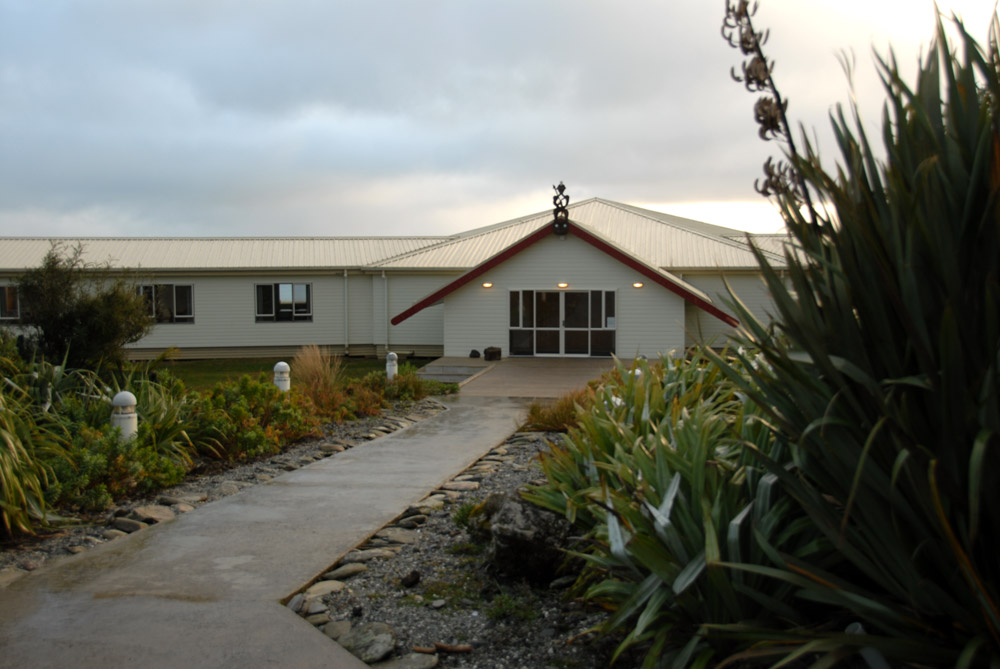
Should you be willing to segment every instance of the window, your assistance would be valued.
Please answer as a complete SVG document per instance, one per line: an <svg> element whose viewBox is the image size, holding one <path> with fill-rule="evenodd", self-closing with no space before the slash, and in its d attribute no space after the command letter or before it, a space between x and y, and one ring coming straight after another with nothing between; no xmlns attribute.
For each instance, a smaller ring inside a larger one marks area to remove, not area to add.
<svg viewBox="0 0 1000 669"><path fill-rule="evenodd" d="M193 302L193 289L191 285L157 284L138 286L138 292L146 299L151 314L157 323L194 323Z"/></svg>
<svg viewBox="0 0 1000 669"><path fill-rule="evenodd" d="M0 320L17 320L20 316L18 290L16 286L4 286L0 288Z"/></svg>
<svg viewBox="0 0 1000 669"><path fill-rule="evenodd" d="M256 301L256 321L260 322L277 321L312 321L311 300L311 284L276 283L274 284L259 284L255 285Z"/></svg>

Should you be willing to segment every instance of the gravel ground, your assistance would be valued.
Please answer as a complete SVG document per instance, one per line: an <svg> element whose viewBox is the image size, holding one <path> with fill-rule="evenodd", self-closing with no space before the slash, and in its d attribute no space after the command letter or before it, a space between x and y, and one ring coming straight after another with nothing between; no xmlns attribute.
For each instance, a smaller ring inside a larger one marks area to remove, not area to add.
<svg viewBox="0 0 1000 669"><path fill-rule="evenodd" d="M368 623L385 623L395 632L395 644L391 658L416 660L425 651L436 649L437 667L516 669L523 668L595 669L608 666L616 643L587 632L607 614L568 596L571 575L535 586L502 576L484 555L485 541L474 538L454 520L457 510L496 494L511 494L542 478L537 456L557 434L519 433L485 457L492 462L503 461L492 473L459 475L456 480L475 480L480 486L475 490L450 493L442 509L430 512L423 503L401 515L400 520L428 517L412 531L414 542L398 545L375 538L360 549L394 549L395 556L364 561L365 571L344 579L345 589L323 597L323 611L315 604L309 616L308 602L299 613L341 642L348 625L356 629ZM617 667L637 666L635 658L627 657L616 662ZM415 571L420 581L411 585Z"/></svg>
<svg viewBox="0 0 1000 669"><path fill-rule="evenodd" d="M393 556L364 561L365 571L343 579L344 590L307 603L300 614L335 639L351 626L356 630L366 623L379 622L391 627L396 638L390 656L403 667L435 666L486 669L594 669L608 666L617 640L597 638L588 631L606 614L568 596L568 577L536 586L502 576L483 556L484 541L475 539L454 521L455 512L497 493L513 494L543 477L536 459L556 434L518 433L485 457L492 465L484 470L482 460L456 479L479 485L474 491L439 491L428 498L439 509L417 508L408 510L398 518L413 527L412 543L398 544L375 537L358 549L387 548ZM194 475L180 485L151 498L127 501L98 518L39 537L0 544L0 586L48 562L108 541L110 523L143 505L174 502L180 497L194 507L214 500L351 447L360 446L384 430L399 429L399 419L419 420L445 409L431 397L418 403L394 405L381 417L326 427L323 438L303 442L272 458L210 474ZM615 667L638 666L635 657L623 657ZM417 573L418 583L408 583Z"/></svg>

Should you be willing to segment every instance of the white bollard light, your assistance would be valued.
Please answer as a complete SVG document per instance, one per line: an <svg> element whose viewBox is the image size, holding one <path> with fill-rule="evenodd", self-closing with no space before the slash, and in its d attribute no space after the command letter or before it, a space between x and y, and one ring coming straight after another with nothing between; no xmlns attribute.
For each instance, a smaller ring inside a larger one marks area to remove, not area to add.
<svg viewBox="0 0 1000 669"><path fill-rule="evenodd" d="M136 408L137 400L133 393L126 391L121 391L115 395L112 401L112 406L111 423L112 427L116 426L120 428L120 437L123 442L129 440L134 437L137 431L138 419L136 412Z"/></svg>
<svg viewBox="0 0 1000 669"><path fill-rule="evenodd" d="M290 389L290 366L285 362L281 361L281 362L276 363L273 369L274 373L274 385L283 392L288 392Z"/></svg>
<svg viewBox="0 0 1000 669"><path fill-rule="evenodd" d="M386 359L386 372L387 380L392 381L398 373L398 362L397 364L398 357L395 352L388 352Z"/></svg>

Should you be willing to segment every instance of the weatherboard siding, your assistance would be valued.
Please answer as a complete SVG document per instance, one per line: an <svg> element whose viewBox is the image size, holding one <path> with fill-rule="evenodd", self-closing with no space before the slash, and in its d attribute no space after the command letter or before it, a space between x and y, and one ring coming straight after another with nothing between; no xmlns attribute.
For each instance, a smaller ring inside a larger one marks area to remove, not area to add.
<svg viewBox="0 0 1000 669"><path fill-rule="evenodd" d="M733 291L758 319L766 323L772 320L771 314L775 312L774 304L769 292L760 275L751 273L715 273L711 274L685 274L684 280L707 294L718 307L727 313L735 315L734 311L729 305L731 298L726 287L726 281ZM686 340L688 346L700 343L706 343L716 347L723 347L734 330L723 322L689 305L688 310L688 334Z"/></svg>
<svg viewBox="0 0 1000 669"><path fill-rule="evenodd" d="M243 277L193 277L173 276L150 279L150 283L168 283L193 286L194 323L156 324L149 335L132 346L143 349L160 349L170 347L185 348L228 347L284 347L310 344L343 345L343 279L339 276L264 275ZM307 283L312 286L312 321L256 322L255 284Z"/></svg>
<svg viewBox="0 0 1000 669"><path fill-rule="evenodd" d="M654 358L662 354L671 354L683 351L685 339L685 301L677 295L647 281L642 289L633 288L630 281L618 290L617 327L617 357L629 359L641 355ZM705 314L709 318L715 317Z"/></svg>
<svg viewBox="0 0 1000 669"><path fill-rule="evenodd" d="M633 282L643 279L635 271L588 244L570 235L563 238L552 236L542 240L447 296L444 302L444 351L446 356L467 356L473 349L481 351L488 346L499 346L504 356L508 355L509 290L557 290L557 282L569 283L567 290L615 290L617 294L616 324L618 353L627 357L642 354L650 356L682 348L684 344L684 302L682 298L647 280L645 288L632 288ZM483 281L493 282L493 288L482 288Z"/></svg>
<svg viewBox="0 0 1000 669"><path fill-rule="evenodd" d="M349 341L345 341L344 275L339 273L329 275L207 276L193 277L175 276L149 278L148 283L168 283L193 286L195 323L157 324L148 336L131 346L135 353L146 357L153 352L170 347L198 351L200 356L210 349L228 355L235 351L287 350L309 344L332 347L335 351L361 355L384 353L386 332L385 285L381 273L347 274L347 328ZM312 287L312 321L255 322L255 285L261 283L309 283ZM398 326L390 328L389 339L390 349L400 345L404 351L419 351L429 355L440 352L443 338L443 306L437 305ZM388 273L389 311L401 310L451 277L445 275Z"/></svg>
<svg viewBox="0 0 1000 669"><path fill-rule="evenodd" d="M384 279L381 273L371 274L370 279L371 298L369 304L368 321L371 325L371 343L375 344L380 357L388 350L409 351L440 351L443 334L443 310L440 305L429 308L397 326L387 325L392 316L454 277L441 274L386 272ZM388 296L388 310L385 304Z"/></svg>
<svg viewBox="0 0 1000 669"><path fill-rule="evenodd" d="M370 345L374 343L373 335L374 331L372 316L373 288L373 277L368 274L348 274L348 288L349 310L348 316L349 344L355 346Z"/></svg>
<svg viewBox="0 0 1000 669"><path fill-rule="evenodd" d="M390 344L427 345L440 345L444 335L443 305L433 305L396 326L390 326ZM395 273L389 275L389 318L407 308L445 283L455 278L455 274L448 275L432 274L411 274Z"/></svg>

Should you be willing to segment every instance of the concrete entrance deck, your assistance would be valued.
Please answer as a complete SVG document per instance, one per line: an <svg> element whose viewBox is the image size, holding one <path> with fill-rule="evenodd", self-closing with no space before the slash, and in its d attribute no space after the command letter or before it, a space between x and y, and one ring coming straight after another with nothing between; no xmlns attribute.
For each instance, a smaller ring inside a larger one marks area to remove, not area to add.
<svg viewBox="0 0 1000 669"><path fill-rule="evenodd" d="M558 398L574 390L585 387L588 381L595 379L614 367L614 360L606 358L506 358L493 364L490 368L467 381L461 388L461 394L466 397L508 397L537 399Z"/></svg>
<svg viewBox="0 0 1000 669"><path fill-rule="evenodd" d="M513 432L523 418L524 402L465 393L444 400L449 410L410 427L208 505L170 521L50 564L0 588L0 667L75 668L147 667L166 668L328 667L345 668L366 666L279 603L410 506L463 470Z"/></svg>

